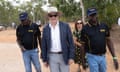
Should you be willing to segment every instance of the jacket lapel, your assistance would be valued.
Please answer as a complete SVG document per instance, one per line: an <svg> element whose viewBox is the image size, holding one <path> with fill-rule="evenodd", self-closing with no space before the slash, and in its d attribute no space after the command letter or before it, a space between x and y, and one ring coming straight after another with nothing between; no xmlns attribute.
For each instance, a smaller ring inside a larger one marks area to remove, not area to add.
<svg viewBox="0 0 120 72"><path fill-rule="evenodd" d="M47 26L47 31L48 35L47 38L48 36L48 41L50 45L49 46L51 49L51 42L52 44L51 39L51 30L49 26L49 23Z"/></svg>
<svg viewBox="0 0 120 72"><path fill-rule="evenodd" d="M59 27L60 31L59 29L60 33L60 39L62 45L62 39L64 34L63 33L64 28L63 27L61 22L59 22Z"/></svg>

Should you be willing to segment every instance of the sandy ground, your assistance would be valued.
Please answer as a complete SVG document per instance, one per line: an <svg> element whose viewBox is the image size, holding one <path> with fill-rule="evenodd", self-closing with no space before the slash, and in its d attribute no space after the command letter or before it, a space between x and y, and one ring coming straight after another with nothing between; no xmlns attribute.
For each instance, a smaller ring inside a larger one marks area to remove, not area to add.
<svg viewBox="0 0 120 72"><path fill-rule="evenodd" d="M13 30L9 29L11 30L1 31L0 34L0 58L1 56L0 61L0 72L24 72L24 66L22 58L22 55L20 50L16 43L15 30ZM120 72L120 68L118 71L115 71L113 66L112 57L111 57L109 52L108 51L106 56L107 58L107 68L108 68L107 72ZM114 41L117 42L113 44L115 44L115 51L118 53L116 53L118 57L118 61L120 61L120 47L119 43L120 43L119 41ZM70 66L70 71L72 72L76 72L77 65L73 64ZM41 60L40 60L42 68L42 71L45 72L49 72L49 68L45 68L42 63ZM34 67L33 68L33 72L35 72ZM114 37L113 41L115 39Z"/></svg>

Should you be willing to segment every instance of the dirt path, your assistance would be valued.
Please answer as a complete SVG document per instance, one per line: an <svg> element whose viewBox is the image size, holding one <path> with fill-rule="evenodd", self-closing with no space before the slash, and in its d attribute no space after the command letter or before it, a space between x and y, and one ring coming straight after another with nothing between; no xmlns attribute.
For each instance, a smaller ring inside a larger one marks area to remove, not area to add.
<svg viewBox="0 0 120 72"><path fill-rule="evenodd" d="M24 67L22 57L22 55L16 43L15 30L8 30L0 32L0 58L1 56L0 61L0 72L24 72ZM112 58L109 52L107 52L107 65L108 71L106 72L120 72L120 69L117 71L114 70L113 65ZM120 43L119 41L115 41L115 51L118 53L116 53L119 59L118 61L120 61L120 47L119 43ZM70 66L70 68L71 72L76 72L77 65L73 64ZM42 71L45 72L49 72L49 68L45 68L42 63L41 61ZM35 72L34 69L33 67L33 72ZM116 39L115 37L113 40Z"/></svg>

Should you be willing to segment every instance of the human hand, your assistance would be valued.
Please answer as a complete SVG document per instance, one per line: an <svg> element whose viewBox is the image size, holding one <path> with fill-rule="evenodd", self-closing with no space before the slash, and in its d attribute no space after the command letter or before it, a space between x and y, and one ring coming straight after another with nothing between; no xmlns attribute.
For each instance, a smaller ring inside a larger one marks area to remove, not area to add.
<svg viewBox="0 0 120 72"><path fill-rule="evenodd" d="M24 52L26 49L22 46L20 47L22 52Z"/></svg>
<svg viewBox="0 0 120 72"><path fill-rule="evenodd" d="M73 62L74 64L74 60L72 59L69 60L69 64L70 66Z"/></svg>
<svg viewBox="0 0 120 72"><path fill-rule="evenodd" d="M45 67L48 67L48 63L46 62L43 63Z"/></svg>
<svg viewBox="0 0 120 72"><path fill-rule="evenodd" d="M117 60L118 59L113 59L115 69L118 70L119 68L119 64Z"/></svg>

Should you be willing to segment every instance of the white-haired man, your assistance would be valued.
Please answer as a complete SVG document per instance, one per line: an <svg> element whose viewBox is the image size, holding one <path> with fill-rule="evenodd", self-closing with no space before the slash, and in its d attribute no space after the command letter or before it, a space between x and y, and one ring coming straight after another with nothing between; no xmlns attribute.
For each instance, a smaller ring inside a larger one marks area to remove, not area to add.
<svg viewBox="0 0 120 72"><path fill-rule="evenodd" d="M42 58L45 66L48 66L48 64L50 68L50 72L69 72L69 66L72 62L73 64L74 52L74 47L75 49L74 45L71 31L69 25L60 21L59 22L60 11L59 13L56 7L49 7L48 10L48 14L47 14L49 21L49 23L45 26L43 30L42 41L41 47L42 51Z"/></svg>

